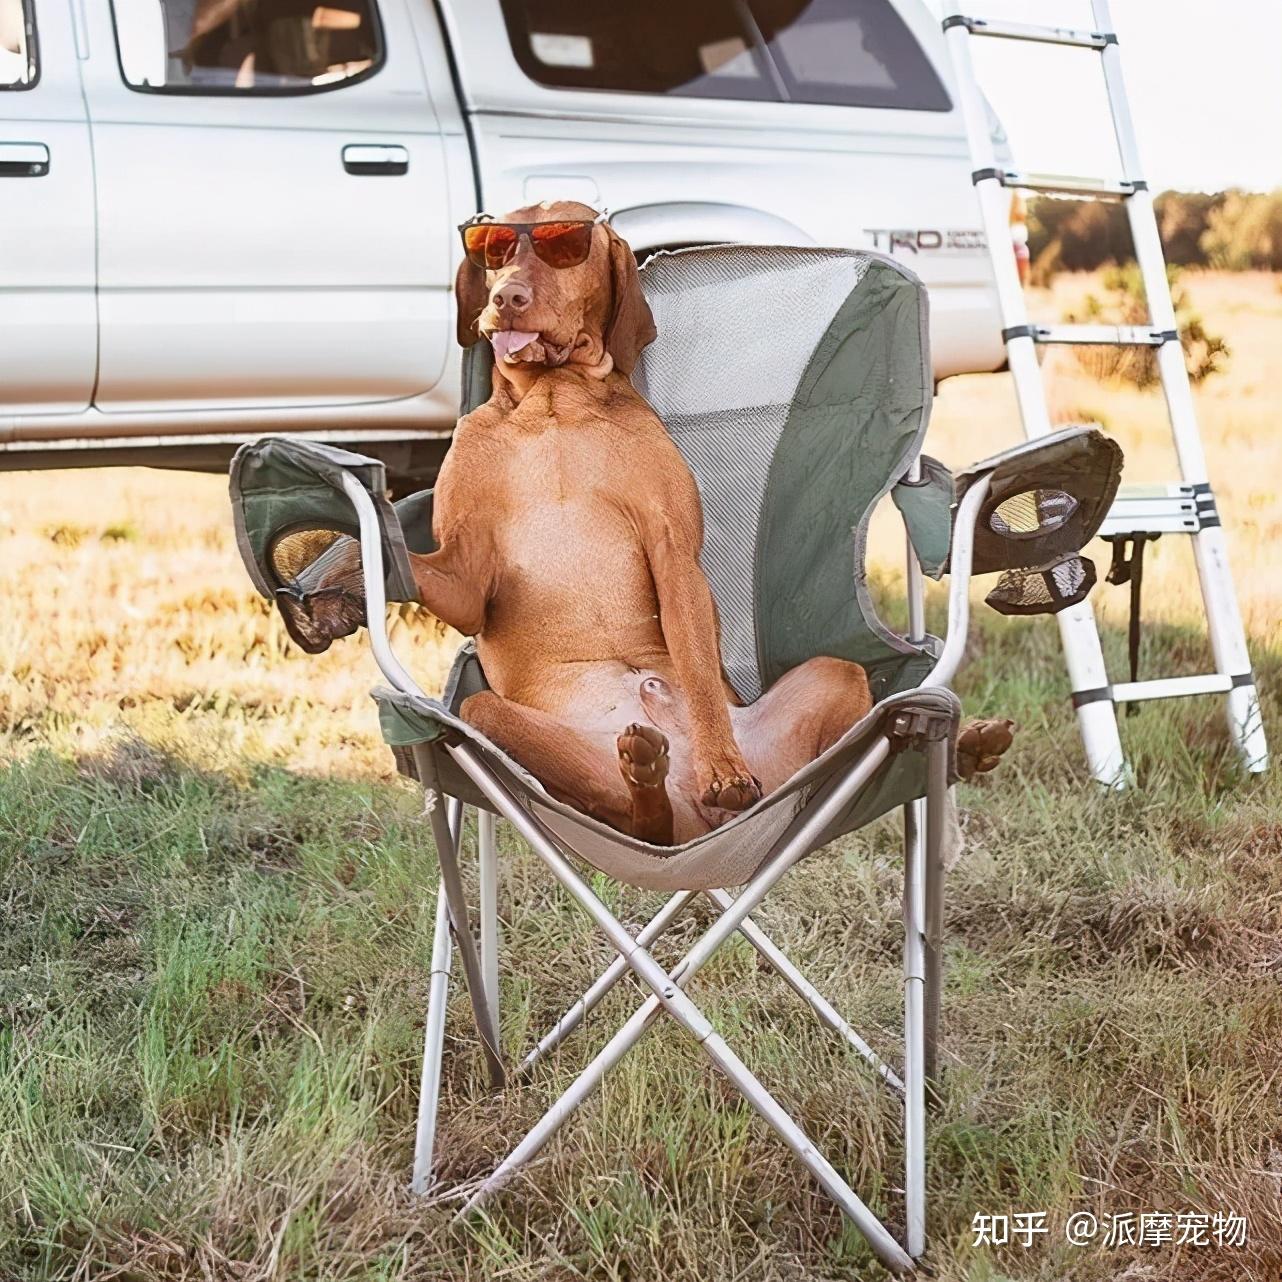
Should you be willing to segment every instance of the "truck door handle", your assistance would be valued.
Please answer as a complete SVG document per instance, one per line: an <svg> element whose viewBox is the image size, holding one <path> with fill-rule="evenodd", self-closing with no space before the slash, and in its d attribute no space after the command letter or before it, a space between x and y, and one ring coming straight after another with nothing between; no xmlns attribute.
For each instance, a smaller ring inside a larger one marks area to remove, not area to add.
<svg viewBox="0 0 1282 1282"><path fill-rule="evenodd" d="M350 144L342 147L342 162L347 173L355 175L404 175L409 169L409 152L404 146L393 145Z"/></svg>
<svg viewBox="0 0 1282 1282"><path fill-rule="evenodd" d="M0 177L36 177L48 175L50 167L50 153L48 147L41 143L18 142L0 142Z"/></svg>

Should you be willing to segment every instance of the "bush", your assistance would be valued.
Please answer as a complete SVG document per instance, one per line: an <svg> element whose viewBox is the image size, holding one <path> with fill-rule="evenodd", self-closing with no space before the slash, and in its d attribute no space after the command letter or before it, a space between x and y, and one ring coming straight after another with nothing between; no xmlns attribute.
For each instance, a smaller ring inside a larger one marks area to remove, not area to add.
<svg viewBox="0 0 1282 1282"><path fill-rule="evenodd" d="M1232 191L1209 214L1206 227L1198 242L1209 266L1229 270L1282 270L1282 191L1264 195Z"/></svg>
<svg viewBox="0 0 1282 1282"><path fill-rule="evenodd" d="M1101 274L1102 294L1088 293L1080 312L1067 312L1063 318L1070 323L1148 325L1149 313L1137 264L1108 267ZM1189 376L1194 385L1225 369L1231 352L1223 338L1208 333L1199 314L1193 311L1186 293L1178 284L1180 268L1168 265L1168 278ZM1079 364L1095 378L1121 382L1143 389L1159 382L1156 349L1149 347L1082 347L1073 349Z"/></svg>
<svg viewBox="0 0 1282 1282"><path fill-rule="evenodd" d="M1234 190L1214 194L1165 191L1155 199L1155 209L1167 262L1178 266L1211 267L1226 270L1282 270L1282 192L1252 193ZM1135 260L1124 204L1041 197L1030 202L1028 210L1029 242L1033 284L1045 285L1060 270L1092 271L1108 264L1125 264Z"/></svg>
<svg viewBox="0 0 1282 1282"><path fill-rule="evenodd" d="M1044 285L1059 271L1091 271L1108 262L1124 262L1134 256L1124 208L1120 204L1043 198L1030 202L1028 213L1029 245L1032 265L1031 280L1034 285Z"/></svg>

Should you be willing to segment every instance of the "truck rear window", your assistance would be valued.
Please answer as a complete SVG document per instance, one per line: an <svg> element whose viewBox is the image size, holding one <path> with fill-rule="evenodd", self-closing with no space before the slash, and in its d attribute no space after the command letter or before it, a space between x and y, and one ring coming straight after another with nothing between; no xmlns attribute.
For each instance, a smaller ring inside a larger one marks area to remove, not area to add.
<svg viewBox="0 0 1282 1282"><path fill-rule="evenodd" d="M932 65L889 0L643 0L615 0L608 4L585 4L580 0L501 0L509 37L518 65L536 82L550 86L668 95L759 100L935 111L949 111L951 102Z"/></svg>

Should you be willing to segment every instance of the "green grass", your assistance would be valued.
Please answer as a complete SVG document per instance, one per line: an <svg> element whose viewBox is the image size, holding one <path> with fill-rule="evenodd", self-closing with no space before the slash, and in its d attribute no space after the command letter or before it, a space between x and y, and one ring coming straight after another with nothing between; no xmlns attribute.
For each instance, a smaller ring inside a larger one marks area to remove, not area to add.
<svg viewBox="0 0 1282 1282"><path fill-rule="evenodd" d="M456 1282L463 1279L789 1282L883 1277L856 1234L675 1029L658 1025L482 1224L450 1229L451 1206L412 1202L408 1184L436 872L414 795L393 782L367 694L376 674L358 638L306 657L250 587L236 554L222 478L122 470L0 475L0 1238L0 1282ZM961 686L968 713L1015 716L1018 745L991 782L961 789L968 847L949 877L942 1096L930 1124L930 1265L940 1282L1280 1282L1282 1271L1282 776L1239 778L1216 699L1150 705L1123 724L1140 785L1126 796L1099 796L1085 778L1054 624L1000 619L981 607ZM1232 363L1194 396L1277 751L1282 748L1282 435L1277 430L1282 298L1272 273L1188 274L1194 304L1233 347ZM899 1119L872 1081L743 945L728 947L693 984L694 996L863 1195L896 1223L901 1217ZM888 1058L897 1058L900 866L894 829L883 823L795 870L760 915L770 932ZM509 1056L526 1049L609 960L607 948L529 854L503 839L503 1035ZM464 1184L491 1169L633 1007L636 989L621 990L526 1087L490 1096L462 992L453 991L439 1147L445 1183ZM1056 422L1102 417L1126 450L1128 481L1175 478L1161 396L1092 382L1067 352L1045 364ZM1230 1210L1250 1216L1249 1249L1065 1247L1062 1220L1077 1211ZM1189 549L1164 538L1146 558L1144 673L1206 671L1205 639L1181 624L1199 605ZM947 379L932 417L928 452L956 467L1022 439L1007 378ZM1048 1210L1059 1245L972 1249L973 1214ZM394 636L425 684L440 683L450 647L403 612ZM1096 588L1111 673L1125 672L1125 590ZM1095 282L1064 274L1034 313L1055 321ZM657 899L597 882L626 923L644 920ZM875 563L901 565L901 530L893 519L872 527ZM694 935L691 921L659 951L672 960Z"/></svg>
<svg viewBox="0 0 1282 1282"><path fill-rule="evenodd" d="M661 1023L530 1170L471 1227L450 1228L452 1205L407 1196L435 882L433 851L411 790L365 775L340 780L218 755L228 709L215 700L163 719L138 715L105 743L79 752L66 734L11 727L12 764L0 777L0 1279L327 1279L870 1279L883 1276L860 1239L697 1051ZM1126 796L1102 796L1085 783L1053 624L981 618L962 688L969 712L1012 714L1022 726L1015 752L993 779L961 790L967 846L949 881L942 1096L930 1119L931 1267L944 1280L1277 1279L1282 1265L1282 940L1282 783L1237 775L1214 703L1151 705L1124 724L1140 785ZM717 956L692 991L746 1059L875 1208L899 1224L901 1136L894 1104L741 943ZM895 829L884 822L800 867L769 902L760 920L875 1044L897 1059L900 870ZM503 1040L517 1056L609 960L607 947L507 830L502 832ZM451 999L439 1148L443 1181L454 1186L488 1172L633 1006L638 993L625 985L528 1085L490 1095L459 983ZM1065 1247L1062 1220L1073 1211L1232 1210L1251 1217L1247 1249ZM1030 1249L971 1247L973 1213L1048 1210L1053 1240ZM1197 648L1185 631L1153 631L1145 661L1154 671ZM1271 727L1278 727L1279 654L1256 649ZM657 907L657 897L610 887L611 906L633 923ZM670 961L694 935L691 922L659 950Z"/></svg>

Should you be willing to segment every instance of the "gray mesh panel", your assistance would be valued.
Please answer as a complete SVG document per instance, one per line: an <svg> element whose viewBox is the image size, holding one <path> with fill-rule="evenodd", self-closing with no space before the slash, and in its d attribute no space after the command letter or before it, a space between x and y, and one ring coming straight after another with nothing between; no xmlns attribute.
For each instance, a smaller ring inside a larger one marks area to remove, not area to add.
<svg viewBox="0 0 1282 1282"><path fill-rule="evenodd" d="M769 470L799 381L835 314L862 279L870 259L865 255L848 251L719 246L656 255L643 268L642 281L659 333L634 372L634 383L659 414L696 477L704 508L705 538L702 561L720 612L723 658L730 681L743 699L753 701L762 693L754 621L754 577L759 521Z"/></svg>

